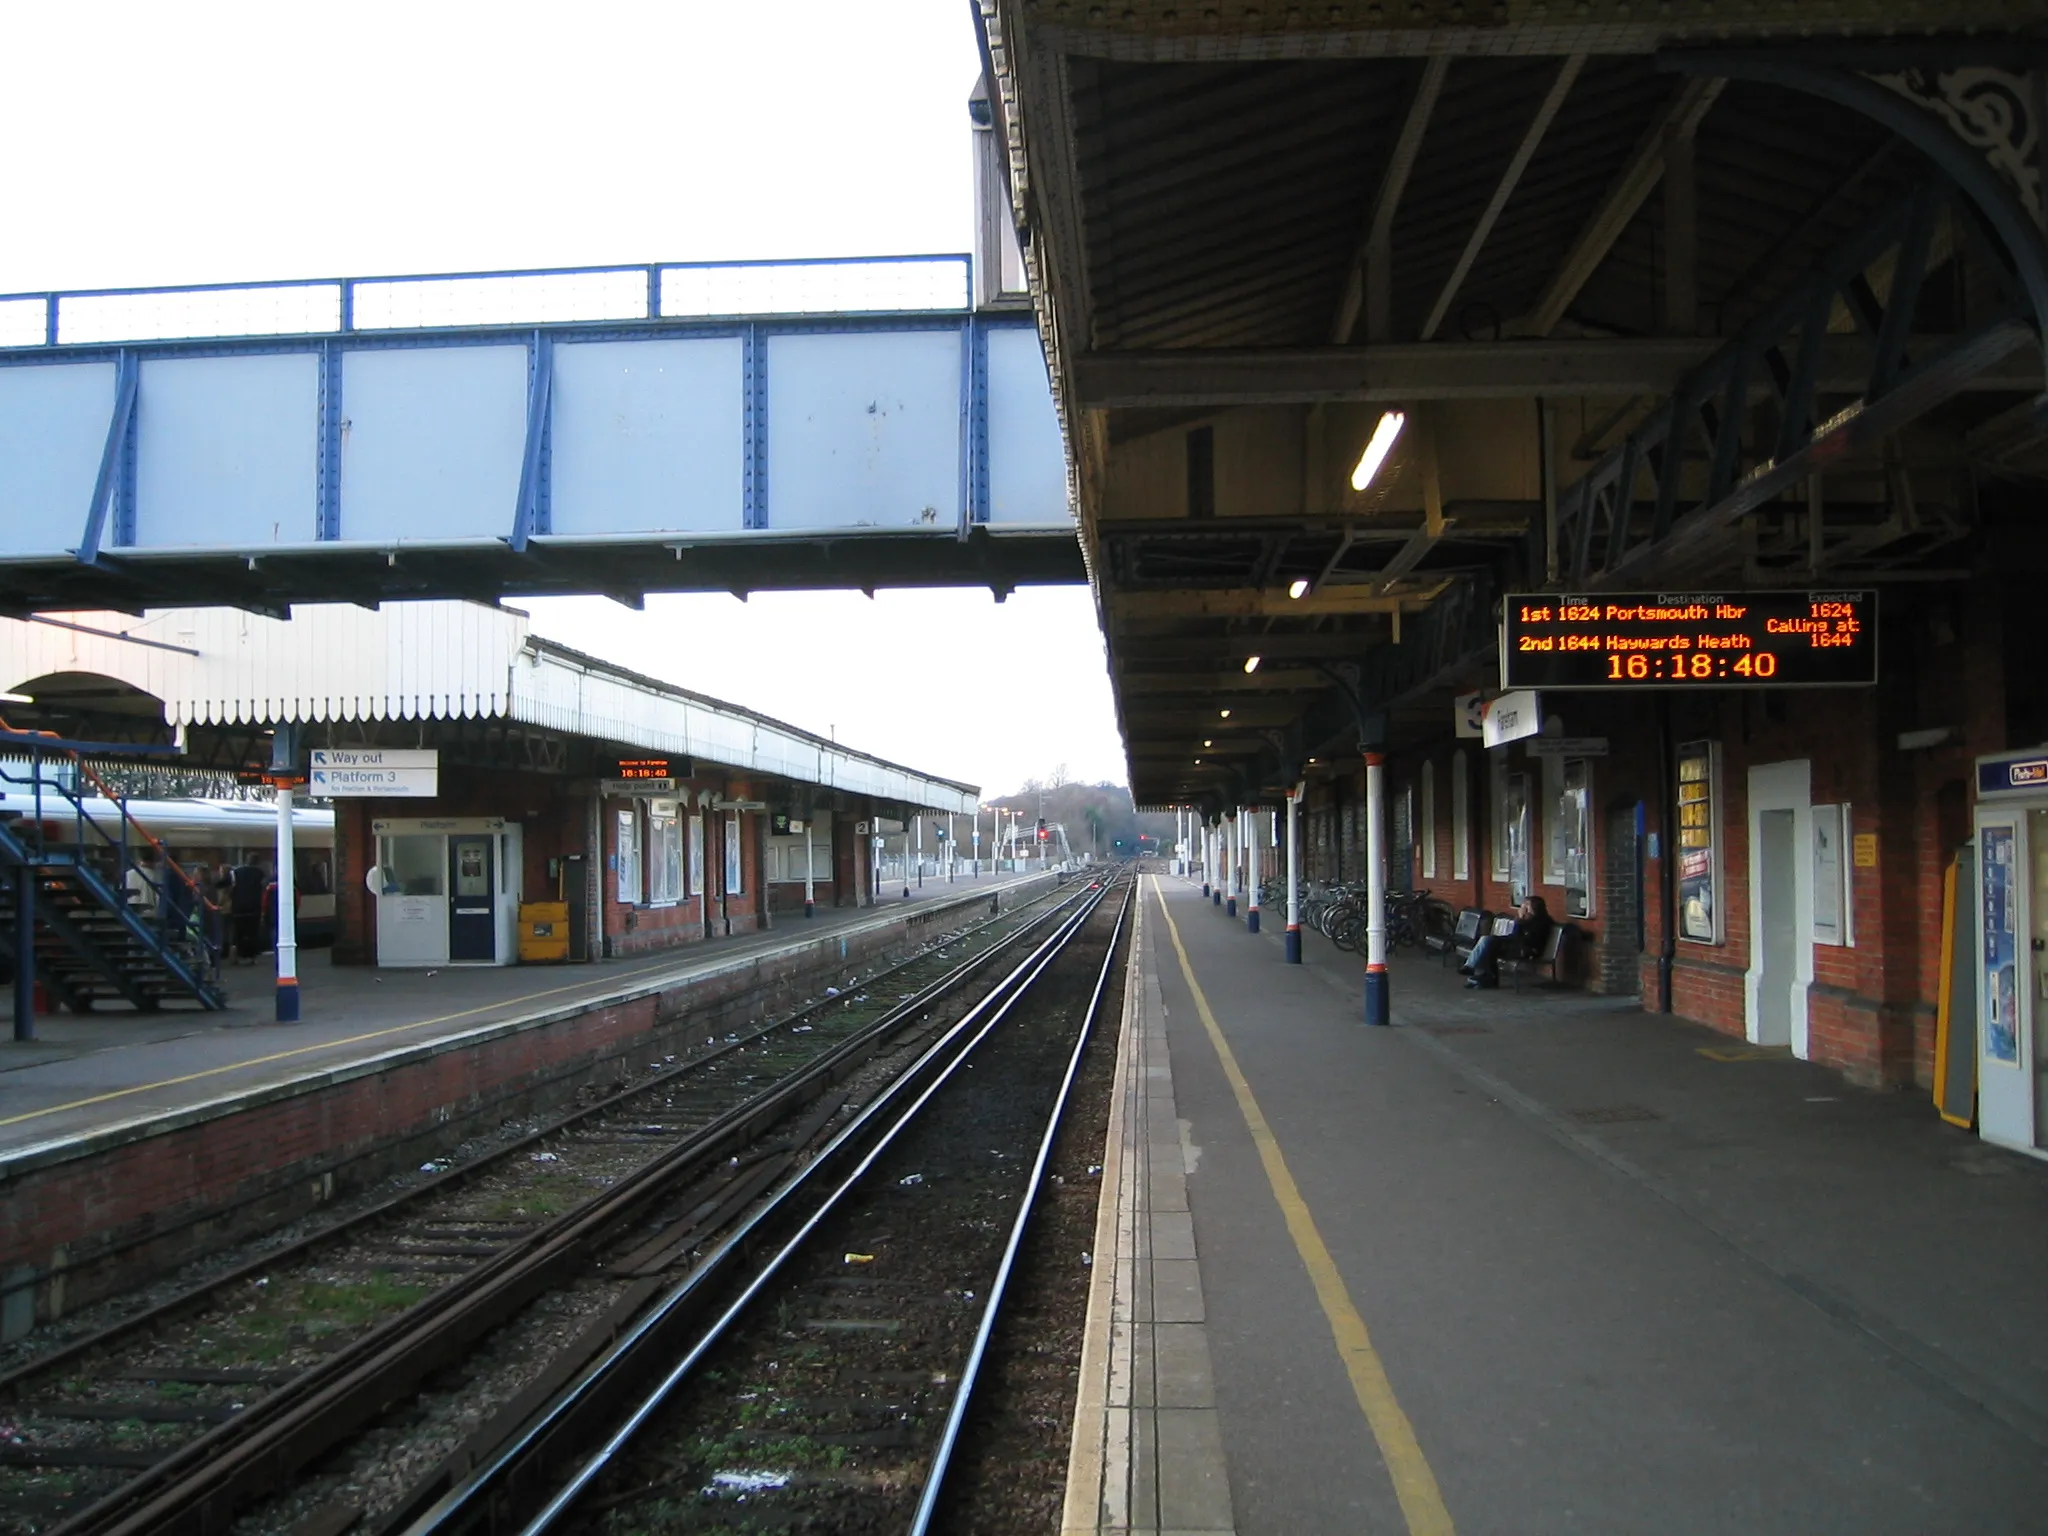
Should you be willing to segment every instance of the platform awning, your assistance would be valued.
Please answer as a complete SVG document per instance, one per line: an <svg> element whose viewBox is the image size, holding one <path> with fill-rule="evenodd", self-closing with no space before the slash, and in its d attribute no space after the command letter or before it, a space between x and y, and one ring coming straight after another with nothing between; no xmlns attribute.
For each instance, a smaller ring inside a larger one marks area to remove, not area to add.
<svg viewBox="0 0 2048 1536"><path fill-rule="evenodd" d="M67 701L92 717L95 693L119 692L130 714L137 700L159 702L168 730L294 724L340 726L356 732L405 722L523 726L617 748L663 753L734 771L941 812L970 812L978 803L978 788L895 764L746 708L639 674L531 634L529 617L515 609L428 601L369 610L349 605L304 605L289 623L230 609L72 614L60 621L0 619L0 689L31 689L39 703ZM33 709L13 709L30 725Z"/></svg>

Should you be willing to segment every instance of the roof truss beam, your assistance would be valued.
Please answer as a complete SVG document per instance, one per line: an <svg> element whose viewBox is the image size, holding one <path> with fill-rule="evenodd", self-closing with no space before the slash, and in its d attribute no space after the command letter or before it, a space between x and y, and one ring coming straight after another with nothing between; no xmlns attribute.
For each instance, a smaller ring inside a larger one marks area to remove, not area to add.
<svg viewBox="0 0 2048 1536"><path fill-rule="evenodd" d="M1150 619L1191 620L1222 618L1305 619L1336 615L1397 614L1405 607L1412 611L1426 602L1426 595L1398 596L1380 594L1373 585L1333 586L1295 600L1282 591L1255 588L1154 590L1109 593L1109 604L1113 619Z"/></svg>
<svg viewBox="0 0 2048 1536"><path fill-rule="evenodd" d="M1561 396L1662 396L1713 354L1718 344L1710 338L1670 337L1411 343L1337 347L1092 352L1078 359L1071 389L1078 404L1091 408L1204 407L1305 404L1351 401L1396 404L1413 401ZM1818 386L1830 392L1858 392L1867 376L1868 343L1854 335L1831 334L1819 343ZM2018 392L2041 389L2039 355L2009 358L1968 383L1974 389ZM1917 336L1909 349L1916 354L1938 350L1950 337Z"/></svg>
<svg viewBox="0 0 2048 1536"><path fill-rule="evenodd" d="M1383 340L1390 332L1391 294L1391 239L1393 223L1449 69L1450 55L1437 53L1426 60L1417 88L1378 187L1365 233L1349 261L1339 306L1331 329L1331 341L1340 344L1350 341L1363 307L1369 339Z"/></svg>
<svg viewBox="0 0 2048 1536"><path fill-rule="evenodd" d="M1470 271L1586 61L1587 55L1582 52L1567 56L1501 176L1422 327L1419 337L1426 342L1435 336Z"/></svg>
<svg viewBox="0 0 2048 1536"><path fill-rule="evenodd" d="M1645 131L1606 194L1582 228L1535 307L1518 328L1535 337L1548 337L1646 200L1665 170L1667 152L1675 139L1690 139L1727 82L1722 77L1697 76L1686 79L1673 93Z"/></svg>

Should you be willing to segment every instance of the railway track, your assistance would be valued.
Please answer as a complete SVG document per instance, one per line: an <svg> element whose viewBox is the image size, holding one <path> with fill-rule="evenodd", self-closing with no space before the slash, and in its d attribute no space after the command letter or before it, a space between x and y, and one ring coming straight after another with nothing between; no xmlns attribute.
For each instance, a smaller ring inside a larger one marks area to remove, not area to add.
<svg viewBox="0 0 2048 1536"><path fill-rule="evenodd" d="M942 940L921 953L761 1027L717 1041L523 1138L280 1250L273 1251L0 1377L0 1529L28 1532L211 1530L425 1386L465 1387L474 1345L553 1291L574 1297L554 1322L599 1324L644 1302L661 1274L800 1159L877 1056L950 1020L979 975L1083 898L1070 889ZM517 1397L548 1381L538 1345L479 1390Z"/></svg>
<svg viewBox="0 0 2048 1536"><path fill-rule="evenodd" d="M431 1487L379 1531L415 1536L739 1528L826 1532L953 1528L958 1511L945 1516L948 1478L1083 1052L1112 992L1131 887L1121 880L1054 932L696 1266L663 1293L630 1328L435 1498Z"/></svg>

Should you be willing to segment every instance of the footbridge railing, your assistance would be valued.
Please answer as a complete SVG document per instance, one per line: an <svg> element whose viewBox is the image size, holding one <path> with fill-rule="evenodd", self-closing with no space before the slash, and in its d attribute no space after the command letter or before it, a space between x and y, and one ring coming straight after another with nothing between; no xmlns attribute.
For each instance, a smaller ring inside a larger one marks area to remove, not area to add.
<svg viewBox="0 0 2048 1536"><path fill-rule="evenodd" d="M0 295L0 608L222 604L280 613L293 602L600 592L637 604L647 591L822 588L1080 581L1083 572L1069 514L1067 459L1033 315L1028 306L974 307L968 256L679 263Z"/></svg>

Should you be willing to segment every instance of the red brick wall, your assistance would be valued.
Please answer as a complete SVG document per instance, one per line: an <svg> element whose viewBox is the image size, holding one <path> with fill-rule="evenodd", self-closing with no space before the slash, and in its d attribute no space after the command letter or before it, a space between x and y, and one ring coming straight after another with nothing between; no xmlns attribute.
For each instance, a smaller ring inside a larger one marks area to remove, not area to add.
<svg viewBox="0 0 2048 1536"><path fill-rule="evenodd" d="M742 890L726 890L726 843L730 812L691 803L684 808L684 864L687 883L689 816L701 816L704 834L704 865L701 886L671 905L618 901L614 860L618 853L618 811L631 803L624 798L608 798L603 805L605 935L610 955L638 954L714 938L757 931L765 927L766 894L763 889L761 843L765 821L761 812L738 811ZM756 798L744 780L688 781L682 791L692 803L700 789L713 788L717 799L738 800ZM647 895L645 829L642 825L642 897Z"/></svg>
<svg viewBox="0 0 2048 1536"><path fill-rule="evenodd" d="M1755 766L1805 758L1810 764L1812 804L1850 804L1848 870L1854 946L1815 945L1809 1004L1809 1055L1865 1083L1924 1084L1931 1082L1944 869L1968 831L1973 758L2006 747L2000 605L1995 587L1982 582L1954 595L1886 596L1879 686L1873 689L1552 696L1548 712L1564 717L1567 735L1607 736L1611 754L1594 762L1595 860L1604 867L1613 822L1643 802L1645 829L1665 847L1659 709L1669 709L1672 743L1704 739L1719 743L1723 944L1676 944L1671 991L1674 1012L1739 1036L1745 1029L1744 977L1751 958L1748 773ZM1462 883L1452 876L1450 763L1456 744L1447 730L1426 746L1391 755L1386 776L1390 795L1413 783L1423 760L1435 766L1437 876L1417 879L1453 905L1508 907L1511 893L1492 874L1489 754L1469 742L1472 877ZM1633 960L1646 1007L1656 1007L1657 963L1665 928L1660 862L1644 848L1644 947L1638 956L1628 907L1606 892L1592 919L1574 919L1592 945L1582 980L1625 988ZM1360 873L1362 770L1313 784L1304 820L1307 867L1317 880ZM1949 727L1951 739L1933 750L1902 751L1901 732ZM1516 744L1509 763L1540 791L1541 767ZM1856 834L1876 836L1876 866L1854 866ZM1557 917L1564 914L1562 891L1539 881L1535 888ZM1544 832L1541 802L1534 825L1539 844Z"/></svg>

